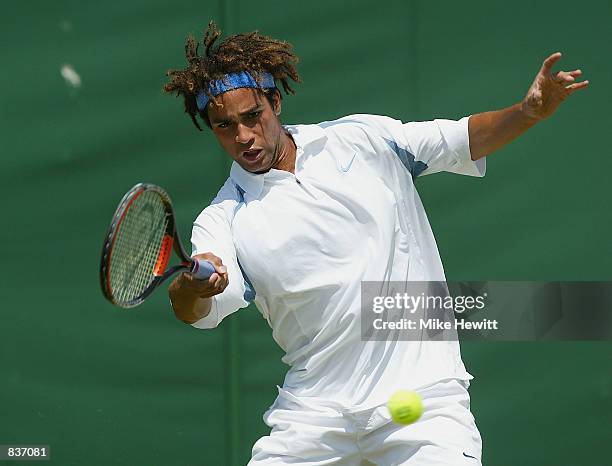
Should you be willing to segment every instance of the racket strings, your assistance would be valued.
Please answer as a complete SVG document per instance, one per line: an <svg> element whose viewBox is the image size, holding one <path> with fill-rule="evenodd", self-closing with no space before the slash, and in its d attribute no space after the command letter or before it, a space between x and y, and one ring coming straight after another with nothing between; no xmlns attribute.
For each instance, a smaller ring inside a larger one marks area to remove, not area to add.
<svg viewBox="0 0 612 466"><path fill-rule="evenodd" d="M133 200L124 215L119 225L110 259L110 288L114 298L118 302L126 303L141 296L154 279L154 270L160 252L168 221L164 203L159 195L153 191L145 191Z"/></svg>

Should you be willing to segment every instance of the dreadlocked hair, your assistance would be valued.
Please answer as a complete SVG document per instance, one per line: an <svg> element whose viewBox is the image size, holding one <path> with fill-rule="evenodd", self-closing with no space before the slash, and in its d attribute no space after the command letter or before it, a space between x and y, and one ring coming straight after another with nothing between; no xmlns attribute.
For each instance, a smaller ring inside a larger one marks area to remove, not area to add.
<svg viewBox="0 0 612 466"><path fill-rule="evenodd" d="M256 31L249 33L230 36L215 44L222 34L213 20L209 22L201 44L192 35L188 36L185 46L185 54L188 66L181 70L169 70L166 74L171 80L162 87L166 93L173 93L183 97L185 110L196 127L202 130L195 116L200 115L210 129L210 122L206 111L198 109L196 99L198 92L204 91L212 102L219 104L208 88L209 83L221 78L226 74L244 71L248 71L260 86L264 72L270 73L282 86L286 94L296 94L289 84L289 78L297 83L301 81L295 65L300 60L292 51L292 45L286 42L277 40L261 35ZM276 88L271 89L260 89L271 102L273 92L278 92ZM204 54L198 55L200 44L204 46Z"/></svg>

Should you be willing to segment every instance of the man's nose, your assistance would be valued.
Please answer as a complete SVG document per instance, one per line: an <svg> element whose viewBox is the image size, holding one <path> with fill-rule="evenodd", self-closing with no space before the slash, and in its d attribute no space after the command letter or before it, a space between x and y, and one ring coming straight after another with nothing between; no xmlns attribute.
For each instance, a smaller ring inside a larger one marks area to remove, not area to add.
<svg viewBox="0 0 612 466"><path fill-rule="evenodd" d="M238 123L236 133L236 142L240 143L245 144L252 140L253 138L253 134L250 128L242 123Z"/></svg>

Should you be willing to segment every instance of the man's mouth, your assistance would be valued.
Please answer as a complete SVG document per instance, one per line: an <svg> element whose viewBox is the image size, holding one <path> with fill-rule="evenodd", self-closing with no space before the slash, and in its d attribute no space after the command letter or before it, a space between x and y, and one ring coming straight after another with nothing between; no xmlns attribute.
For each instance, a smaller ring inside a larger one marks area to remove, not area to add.
<svg viewBox="0 0 612 466"><path fill-rule="evenodd" d="M251 162L255 161L258 158L262 151L262 149L251 149L253 150L244 151L242 154L245 159Z"/></svg>

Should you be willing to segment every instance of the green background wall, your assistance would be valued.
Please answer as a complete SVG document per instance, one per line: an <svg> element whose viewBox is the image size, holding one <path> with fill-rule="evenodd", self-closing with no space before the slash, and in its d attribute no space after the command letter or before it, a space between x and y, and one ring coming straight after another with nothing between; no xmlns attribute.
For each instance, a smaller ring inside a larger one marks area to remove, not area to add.
<svg viewBox="0 0 612 466"><path fill-rule="evenodd" d="M301 60L302 86L283 102L285 123L319 122L352 113L378 113L409 121L458 117L511 105L522 98L545 56L560 49L562 69L582 68L592 87L567 101L559 113L489 159L487 176L481 180L444 174L420 179L418 186L434 228L449 280L611 280L610 149L611 3L593 0L578 2L485 1L447 2L405 1L189 1L131 0L103 2L61 0L12 2L3 5L0 23L2 70L0 74L1 195L4 218L0 236L0 443L50 443L53 465L246 465L253 442L268 431L260 416L273 401L285 371L267 325L254 307L231 316L213 331L198 331L175 320L164 291L134 311L116 310L103 300L98 284L99 251L109 218L122 194L139 180L162 184L173 196L183 237L188 240L191 221L211 199L227 175L228 163L209 132L197 133L182 111L181 102L161 93L167 68L183 66L182 50L186 33L198 33L213 18L229 33L254 30L292 42ZM612 347L609 342L468 343L462 344L465 364L476 377L471 389L473 410L484 440L484 465L543 465L606 464L612 430ZM83 79L79 90L69 88L59 74L64 63L71 64Z"/></svg>

